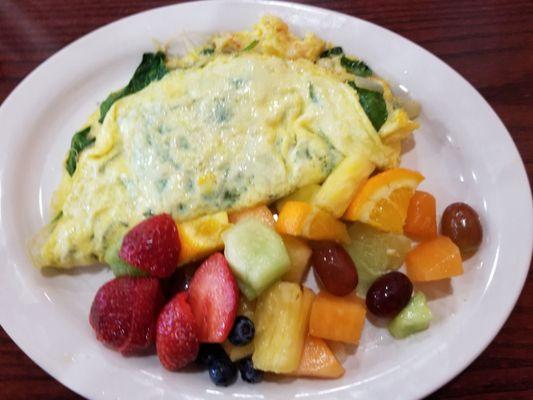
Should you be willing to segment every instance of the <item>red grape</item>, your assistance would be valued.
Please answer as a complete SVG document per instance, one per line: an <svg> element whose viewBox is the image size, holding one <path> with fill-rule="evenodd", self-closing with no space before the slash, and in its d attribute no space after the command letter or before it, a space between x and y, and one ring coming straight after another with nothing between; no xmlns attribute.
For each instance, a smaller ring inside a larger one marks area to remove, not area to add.
<svg viewBox="0 0 533 400"><path fill-rule="evenodd" d="M327 291L336 296L343 296L348 294L354 290L358 282L358 278L356 268L354 263L349 255L343 247L337 243L333 242L318 242L313 245L312 263L317 274Z"/></svg>
<svg viewBox="0 0 533 400"><path fill-rule="evenodd" d="M463 259L470 257L476 252L482 242L483 234L482 228L478 214L472 207L465 203L453 203L446 208L442 216L441 223L441 230L442 234L448 237L459 247Z"/></svg>
<svg viewBox="0 0 533 400"><path fill-rule="evenodd" d="M370 287L367 292L366 299L366 303L368 310L378 317L395 317L407 304L411 297L413 289L413 285L407 276L402 273L397 271L393 271L379 277Z"/></svg>

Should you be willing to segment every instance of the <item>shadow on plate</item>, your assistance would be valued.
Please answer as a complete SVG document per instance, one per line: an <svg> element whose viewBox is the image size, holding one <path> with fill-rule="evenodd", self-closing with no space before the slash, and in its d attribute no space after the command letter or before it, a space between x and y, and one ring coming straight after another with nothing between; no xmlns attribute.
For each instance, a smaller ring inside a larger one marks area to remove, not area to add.
<svg viewBox="0 0 533 400"><path fill-rule="evenodd" d="M401 156L409 152L415 148L415 139L413 135L414 134L411 134L401 142Z"/></svg>
<svg viewBox="0 0 533 400"><path fill-rule="evenodd" d="M428 301L435 300L445 297L453 295L453 287L451 283L451 279L443 279L443 280L428 282L419 282L415 284L416 290L422 291L425 295Z"/></svg>
<svg viewBox="0 0 533 400"><path fill-rule="evenodd" d="M58 276L63 275L75 276L96 274L99 273L106 268L109 268L104 264L95 264L93 265L83 266L67 269L50 267L44 268L41 271L42 276L47 277L54 277Z"/></svg>
<svg viewBox="0 0 533 400"><path fill-rule="evenodd" d="M368 322L375 327L387 329L388 324L390 320L389 318L381 318L377 317L371 313L367 311L366 317Z"/></svg>

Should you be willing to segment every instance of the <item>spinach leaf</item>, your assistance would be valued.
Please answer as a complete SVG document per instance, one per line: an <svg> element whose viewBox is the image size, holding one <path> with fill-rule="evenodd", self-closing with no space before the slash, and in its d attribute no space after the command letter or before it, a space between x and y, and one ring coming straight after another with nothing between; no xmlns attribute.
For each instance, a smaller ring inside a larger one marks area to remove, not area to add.
<svg viewBox="0 0 533 400"><path fill-rule="evenodd" d="M143 215L145 218L149 218L155 215L151 209L149 209L144 212L143 211Z"/></svg>
<svg viewBox="0 0 533 400"><path fill-rule="evenodd" d="M388 114L385 101L381 93L362 88L357 87L353 81L349 81L348 84L357 91L360 103L375 129L378 131L385 122L388 116Z"/></svg>
<svg viewBox="0 0 533 400"><path fill-rule="evenodd" d="M51 223L55 223L61 219L63 215L63 211L61 210L51 221Z"/></svg>
<svg viewBox="0 0 533 400"><path fill-rule="evenodd" d="M164 179L160 179L156 182L156 186L159 193L163 192L166 187L168 183L168 178L162 178Z"/></svg>
<svg viewBox="0 0 533 400"><path fill-rule="evenodd" d="M144 53L141 63L137 68L132 78L125 89L129 92L129 94L139 91L152 82L161 79L168 71L165 64L166 55L160 51L156 53Z"/></svg>
<svg viewBox="0 0 533 400"><path fill-rule="evenodd" d="M354 60L344 56L341 56L341 65L345 68L347 72L363 77L367 77L372 75L372 71L368 65L362 61L358 60Z"/></svg>
<svg viewBox="0 0 533 400"><path fill-rule="evenodd" d="M79 155L83 150L91 145L95 142L95 138L88 136L91 128L87 126L86 128L78 132L74 135L72 139L68 157L65 165L66 169L70 176L72 176L76 169Z"/></svg>
<svg viewBox="0 0 533 400"><path fill-rule="evenodd" d="M318 101L318 98L315 91L314 87L310 82L309 85L308 90L310 99L315 103L319 102Z"/></svg>
<svg viewBox="0 0 533 400"><path fill-rule="evenodd" d="M100 104L100 117L99 122L102 123L107 113L116 100L126 96L138 92L154 81L160 80L168 71L165 64L165 53L160 51L156 53L145 53L140 64L135 71L133 76L125 88L112 93Z"/></svg>
<svg viewBox="0 0 533 400"><path fill-rule="evenodd" d="M222 195L222 199L224 204L230 206L234 204L239 198L240 194L237 189L233 189L231 190L229 189L224 191Z"/></svg>
<svg viewBox="0 0 533 400"><path fill-rule="evenodd" d="M251 50L257 46L259 42L258 40L254 40L246 46L242 51L249 51Z"/></svg>
<svg viewBox="0 0 533 400"><path fill-rule="evenodd" d="M336 46L338 47L333 47L325 50L320 54L319 58L324 58L334 56L341 55L344 53L342 47L340 47Z"/></svg>
<svg viewBox="0 0 533 400"><path fill-rule="evenodd" d="M215 49L211 47L207 47L207 48L202 49L200 53L200 54L205 55L210 55L214 53L215 51Z"/></svg>
<svg viewBox="0 0 533 400"><path fill-rule="evenodd" d="M100 108L100 115L99 122L102 123L105 117L105 116L111 107L114 103L114 102L127 95L126 90L126 88L124 88L119 90L108 95L108 97L101 103Z"/></svg>

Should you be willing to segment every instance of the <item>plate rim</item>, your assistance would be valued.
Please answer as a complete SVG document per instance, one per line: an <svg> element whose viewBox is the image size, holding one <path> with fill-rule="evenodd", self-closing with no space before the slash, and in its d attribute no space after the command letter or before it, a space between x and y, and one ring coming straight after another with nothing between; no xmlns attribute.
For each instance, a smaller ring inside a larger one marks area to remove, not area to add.
<svg viewBox="0 0 533 400"><path fill-rule="evenodd" d="M0 106L0 119L3 115L3 111L16 95L20 88L28 85L35 76L72 47L82 45L94 35L112 25L123 23L129 19L140 17L144 14L168 8L175 8L185 4L190 5L214 3L243 4L274 6L296 11L300 10L318 12L328 14L334 14L363 23L372 25L376 29L384 30L393 35L398 39L405 41L438 62L444 67L460 78L462 84L468 86L481 99L485 106L493 113L500 125L500 132L503 128L510 149L514 152L520 161L520 165L516 166L520 173L520 178L530 190L528 198L523 199L530 204L530 211L533 203L531 192L531 187L525 166L517 147L509 131L501 119L492 107L476 88L457 71L436 55L409 39L385 27L359 17L320 7L311 5L273 0L200 0L188 2L173 4L150 8L112 21L95 29L72 41L54 53L42 62L35 68L9 93ZM475 351L470 351L465 361L454 364L453 372L445 374L431 385L425 385L424 389L417 392L421 397L429 395L451 381L468 367L492 342L508 319L513 310L526 282L531 262L532 255L530 252L528 266L523 268L520 289L513 293L509 308L501 315L499 324L493 326L482 345L478 346ZM2 327L17 346L36 364L53 378L71 390L83 396L91 394L85 389L74 387L68 382L50 371L52 367L30 355L32 351L20 345L11 328L0 321ZM530 241L533 248L533 238L532 229L530 228ZM530 223L533 219L531 211L528 216ZM2 178L0 169L0 200Z"/></svg>

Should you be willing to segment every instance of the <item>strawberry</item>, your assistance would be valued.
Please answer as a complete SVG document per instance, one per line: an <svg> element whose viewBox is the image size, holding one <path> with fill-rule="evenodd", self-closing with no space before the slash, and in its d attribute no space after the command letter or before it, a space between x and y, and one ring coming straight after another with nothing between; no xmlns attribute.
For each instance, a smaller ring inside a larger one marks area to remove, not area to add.
<svg viewBox="0 0 533 400"><path fill-rule="evenodd" d="M184 367L196 359L199 348L199 342L197 337L194 317L190 306L187 301L188 294L185 292L180 292L170 302L165 305L160 314L157 321L157 326L156 347L158 356L163 366L168 370L175 371Z"/></svg>
<svg viewBox="0 0 533 400"><path fill-rule="evenodd" d="M235 279L224 256L220 253L214 253L196 271L189 285L189 302L195 318L200 342L220 343L225 341L233 325L237 311L239 299L239 289Z"/></svg>
<svg viewBox="0 0 533 400"><path fill-rule="evenodd" d="M124 355L140 353L150 348L154 344L157 315L164 303L164 299L158 279L153 278L118 277L103 285L96 294L91 307L89 321L96 334L97 339L109 347L120 352Z"/></svg>
<svg viewBox="0 0 533 400"><path fill-rule="evenodd" d="M130 230L124 237L119 253L120 258L132 265L144 271L148 272L152 276L161 278L170 276L175 270L177 266L181 247L177 228L175 222L169 214L162 214L148 218L143 221Z"/></svg>

